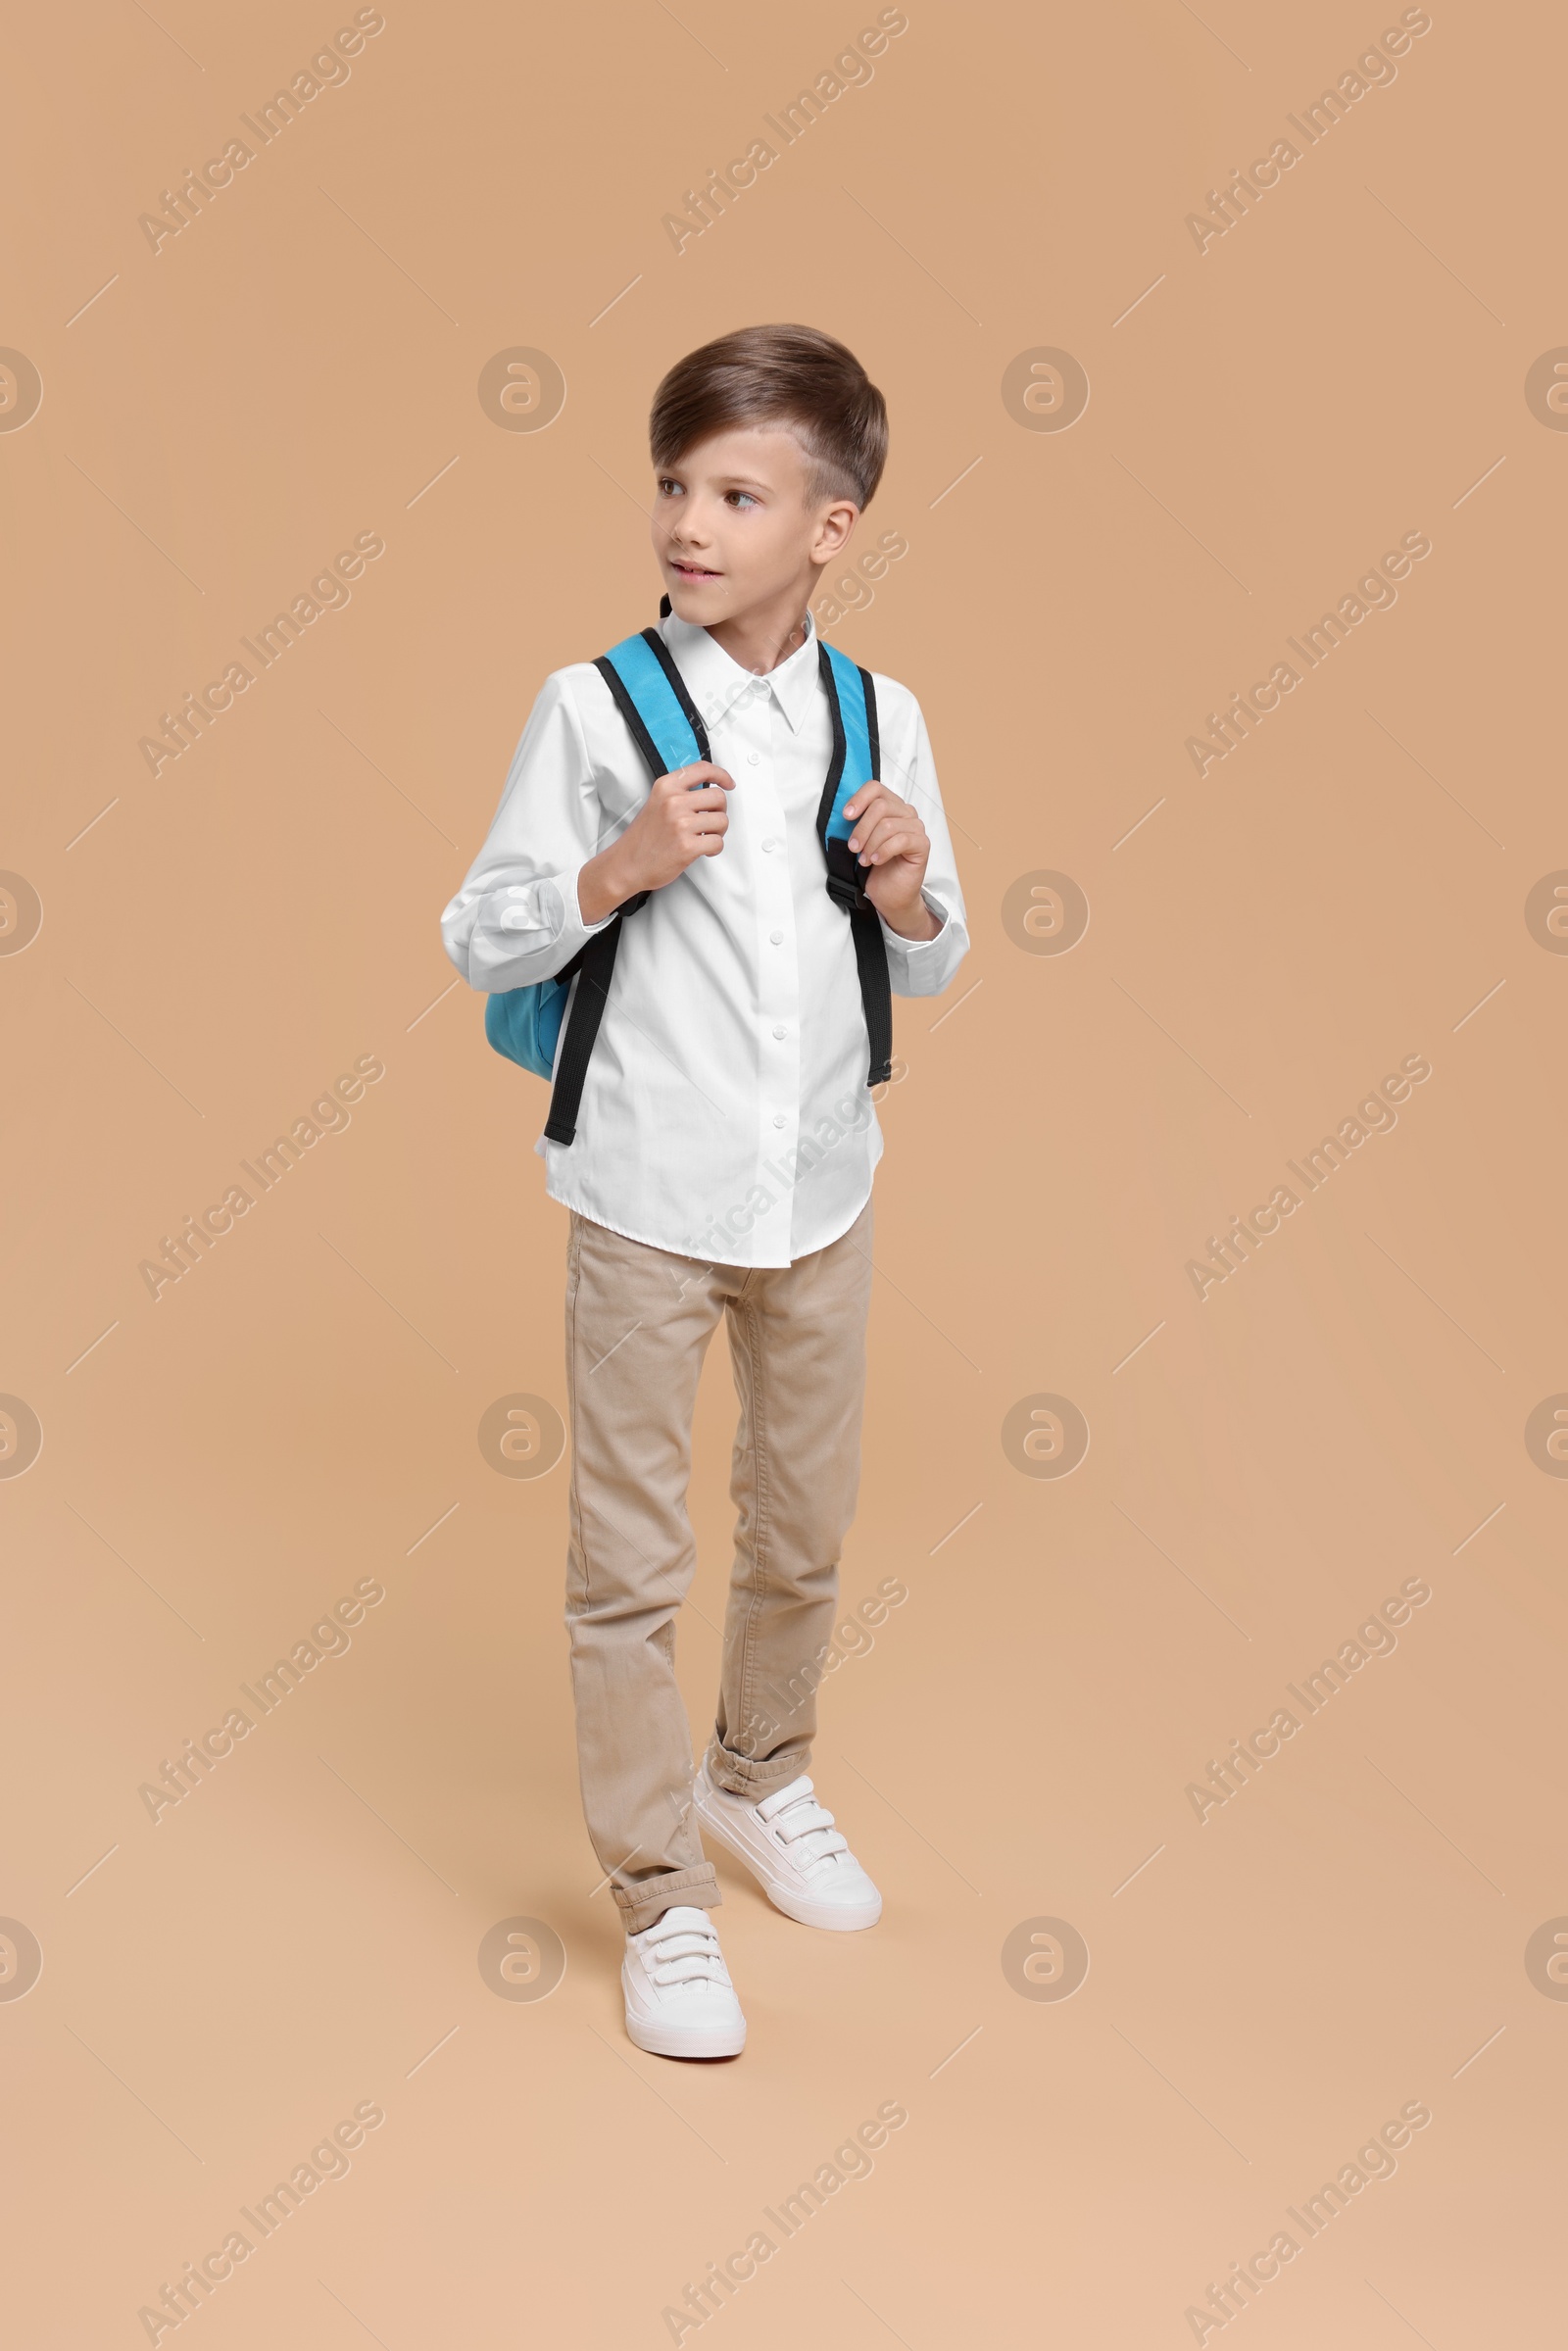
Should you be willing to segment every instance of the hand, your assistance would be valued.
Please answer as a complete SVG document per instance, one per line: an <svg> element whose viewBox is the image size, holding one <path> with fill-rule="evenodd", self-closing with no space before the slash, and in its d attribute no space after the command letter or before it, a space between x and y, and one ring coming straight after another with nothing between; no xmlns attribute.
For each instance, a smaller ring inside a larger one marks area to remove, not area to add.
<svg viewBox="0 0 1568 2351"><path fill-rule="evenodd" d="M712 763L701 760L659 778L634 820L612 846L582 866L578 876L578 906L585 923L599 922L627 899L642 891L662 888L684 872L698 857L719 856L728 822L724 795L735 787L732 776Z"/></svg>
<svg viewBox="0 0 1568 2351"><path fill-rule="evenodd" d="M930 854L930 839L913 808L877 780L854 793L843 812L856 821L849 845L866 870L863 881L866 897L890 927L906 937L920 940L935 937L943 925L922 901L921 888Z"/></svg>

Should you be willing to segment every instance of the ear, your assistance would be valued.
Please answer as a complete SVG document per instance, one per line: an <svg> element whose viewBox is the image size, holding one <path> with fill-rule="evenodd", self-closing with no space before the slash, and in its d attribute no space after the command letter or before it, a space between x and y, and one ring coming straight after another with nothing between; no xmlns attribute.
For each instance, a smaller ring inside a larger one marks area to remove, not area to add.
<svg viewBox="0 0 1568 2351"><path fill-rule="evenodd" d="M810 559L820 566L832 562L846 546L859 517L859 509L848 498L828 502L820 511Z"/></svg>

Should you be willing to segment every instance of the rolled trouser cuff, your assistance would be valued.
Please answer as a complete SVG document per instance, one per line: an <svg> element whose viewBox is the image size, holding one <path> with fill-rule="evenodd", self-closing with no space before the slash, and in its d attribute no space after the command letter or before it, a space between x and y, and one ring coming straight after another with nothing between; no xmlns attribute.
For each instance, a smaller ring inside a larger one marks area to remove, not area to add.
<svg viewBox="0 0 1568 2351"><path fill-rule="evenodd" d="M612 1887L626 1933L633 1935L647 1930L664 1910L674 1906L718 1907L722 1899L713 1865L706 1861L689 1869L660 1873L631 1886Z"/></svg>
<svg viewBox="0 0 1568 2351"><path fill-rule="evenodd" d="M808 1747L760 1762L735 1754L714 1740L709 1747L706 1758L709 1777L716 1786L754 1802L784 1787L809 1769L810 1752Z"/></svg>

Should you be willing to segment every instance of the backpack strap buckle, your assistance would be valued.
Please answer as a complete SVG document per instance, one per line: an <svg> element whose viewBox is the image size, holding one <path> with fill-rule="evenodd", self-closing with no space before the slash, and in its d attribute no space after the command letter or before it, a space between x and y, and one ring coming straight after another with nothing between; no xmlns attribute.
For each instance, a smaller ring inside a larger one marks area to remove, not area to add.
<svg viewBox="0 0 1568 2351"><path fill-rule="evenodd" d="M859 866L858 857L846 841L831 837L823 845L828 868L826 886L829 897L847 913L853 915L867 909L870 903L864 893L865 869Z"/></svg>

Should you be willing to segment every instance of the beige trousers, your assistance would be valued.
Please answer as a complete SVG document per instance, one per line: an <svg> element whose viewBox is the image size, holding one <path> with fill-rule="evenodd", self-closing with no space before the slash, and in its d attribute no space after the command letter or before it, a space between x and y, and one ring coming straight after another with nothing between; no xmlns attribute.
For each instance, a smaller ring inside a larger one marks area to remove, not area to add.
<svg viewBox="0 0 1568 2351"><path fill-rule="evenodd" d="M631 1934L674 1902L714 1907L721 1898L692 1812L693 1749L674 1666L674 1619L691 1582L696 1554L687 1506L693 1414L701 1365L722 1312L740 1408L730 1481L737 1521L710 1770L720 1786L752 1795L785 1785L807 1768L815 1726L814 1691L833 1628L840 1551L857 1504L873 1211L870 1200L840 1240L780 1269L710 1264L633 1241L571 1211L565 1311L565 1358L572 1441L566 1603L582 1793L590 1837Z"/></svg>

